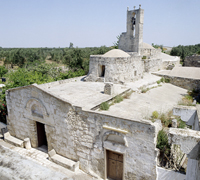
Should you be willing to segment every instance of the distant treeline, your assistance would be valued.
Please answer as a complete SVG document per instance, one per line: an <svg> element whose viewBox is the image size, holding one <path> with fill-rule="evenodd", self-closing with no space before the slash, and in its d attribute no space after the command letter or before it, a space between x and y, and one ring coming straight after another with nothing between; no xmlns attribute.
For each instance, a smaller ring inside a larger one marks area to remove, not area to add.
<svg viewBox="0 0 200 180"><path fill-rule="evenodd" d="M195 44L197 45L192 45L184 46L180 45L176 47L173 47L170 53L170 55L176 56L180 56L183 62L186 56L190 56L194 54L200 54L200 44Z"/></svg>
<svg viewBox="0 0 200 180"><path fill-rule="evenodd" d="M95 54L103 54L112 49L111 47L101 46L103 47L81 48L72 48L73 44L70 42L70 48L0 48L0 59L4 65L0 66L0 77L6 78L6 82L2 82L5 86L0 94L0 121L6 123L7 108L6 103L5 93L7 89L23 86L29 85L35 83L40 84L59 80L71 78L84 75L88 73L89 67L89 59L90 55ZM64 71L59 65L65 65L66 67ZM51 63L47 63L49 59Z"/></svg>
<svg viewBox="0 0 200 180"><path fill-rule="evenodd" d="M45 60L50 60L54 61L59 64L63 64L68 66L71 68L80 68L84 69L85 65L89 63L89 59L90 55L95 54L103 54L113 48L110 47L103 46L99 47L77 48L70 47L72 48L0 48L0 60L4 60L4 65L9 64L12 66L10 67L17 66L22 67L31 65L45 62Z"/></svg>

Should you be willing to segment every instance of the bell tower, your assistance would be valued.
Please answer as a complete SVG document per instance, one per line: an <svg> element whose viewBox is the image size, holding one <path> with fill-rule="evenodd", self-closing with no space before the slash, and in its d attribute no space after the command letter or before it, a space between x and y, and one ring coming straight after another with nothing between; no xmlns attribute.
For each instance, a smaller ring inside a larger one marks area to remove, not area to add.
<svg viewBox="0 0 200 180"><path fill-rule="evenodd" d="M135 9L135 7L134 6L134 10L129 10L129 8L127 8L127 25L126 32L125 32L120 35L119 42L119 49L123 50L127 52L136 52L140 53L140 48L142 47L143 39L143 27L144 11L145 10L141 9L141 5L139 5L139 9Z"/></svg>

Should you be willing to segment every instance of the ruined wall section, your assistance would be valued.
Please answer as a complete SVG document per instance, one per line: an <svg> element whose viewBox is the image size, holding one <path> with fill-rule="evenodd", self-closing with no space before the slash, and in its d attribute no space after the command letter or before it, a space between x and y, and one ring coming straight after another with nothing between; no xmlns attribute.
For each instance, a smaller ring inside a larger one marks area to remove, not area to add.
<svg viewBox="0 0 200 180"><path fill-rule="evenodd" d="M113 58L108 57L94 56L90 56L90 67L88 75L86 78L86 81L94 81L92 82L101 81L117 83L122 83L127 82L134 81L138 79L143 75L144 69L144 62L142 61L140 56L138 56L118 58L113 57ZM104 77L103 81L99 74L100 68L103 64L105 67L105 73Z"/></svg>
<svg viewBox="0 0 200 180"><path fill-rule="evenodd" d="M117 149L117 145L106 146L106 138L105 134L113 133L123 137L126 141L126 145L118 145L120 146L125 157L125 167L124 172L125 176L125 180L136 179L156 179L156 161L157 153L155 149L156 146L155 141L157 132L154 124L149 121L128 120L126 119L106 115L100 112L84 111L81 108L72 106L68 103L61 100L33 86L28 86L28 87L7 91L8 119L8 127L10 134L22 140L25 138L29 137L33 147L37 147L37 138L36 121L45 124L45 128L48 144L48 151L54 149L59 154L70 159L80 162L80 168L88 173L93 172L104 179L105 173L105 148ZM105 125L127 131L127 134L120 133L106 129L103 126ZM34 113L38 113L38 116L33 115L31 108L39 105L40 109L35 108Z"/></svg>
<svg viewBox="0 0 200 180"><path fill-rule="evenodd" d="M162 59L145 59L143 60L144 62L144 66L145 72L155 72L160 70L161 68L162 70L162 64L163 66Z"/></svg>
<svg viewBox="0 0 200 180"><path fill-rule="evenodd" d="M184 66L193 67L200 67L200 55L194 55L192 56L187 56L184 61Z"/></svg>
<svg viewBox="0 0 200 180"><path fill-rule="evenodd" d="M144 48L144 47L140 49L140 52L141 56L145 56L148 58L146 59L155 58L160 58L161 50L160 49L150 48Z"/></svg>

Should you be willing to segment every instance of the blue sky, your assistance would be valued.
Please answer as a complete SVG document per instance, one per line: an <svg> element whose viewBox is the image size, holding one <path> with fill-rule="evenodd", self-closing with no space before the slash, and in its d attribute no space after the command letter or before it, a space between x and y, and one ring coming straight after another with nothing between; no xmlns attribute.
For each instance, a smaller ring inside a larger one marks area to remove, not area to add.
<svg viewBox="0 0 200 180"><path fill-rule="evenodd" d="M4 0L0 0L0 47L69 47L70 42L79 47L98 47L103 45L112 46L114 41L117 41L116 36L126 31L126 15L127 5L131 10L135 5L137 9L140 3L144 11L144 42L148 43L161 44L168 46L187 45L200 44L200 13L199 9L200 5L200 0L84 0Z"/></svg>

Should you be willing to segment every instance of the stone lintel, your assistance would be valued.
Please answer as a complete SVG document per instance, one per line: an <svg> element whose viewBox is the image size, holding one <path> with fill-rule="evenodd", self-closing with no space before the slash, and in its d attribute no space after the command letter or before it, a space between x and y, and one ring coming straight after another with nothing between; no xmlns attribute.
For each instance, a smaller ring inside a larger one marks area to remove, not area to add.
<svg viewBox="0 0 200 180"><path fill-rule="evenodd" d="M114 131L121 133L127 134L128 132L128 131L116 128L105 125L103 125L103 128L106 129Z"/></svg>

